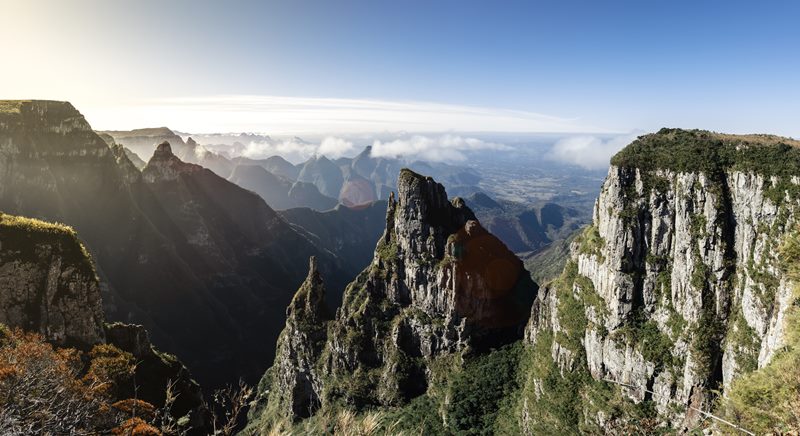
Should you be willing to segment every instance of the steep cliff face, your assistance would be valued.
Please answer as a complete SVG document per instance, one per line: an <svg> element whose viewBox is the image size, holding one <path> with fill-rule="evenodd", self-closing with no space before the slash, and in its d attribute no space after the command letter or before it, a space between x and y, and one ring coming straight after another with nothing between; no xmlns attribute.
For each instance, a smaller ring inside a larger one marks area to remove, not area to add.
<svg viewBox="0 0 800 436"><path fill-rule="evenodd" d="M94 269L85 250L73 231L68 227L7 215L0 213L0 297L0 323L21 328L42 334L48 341L61 346L89 347L104 341L103 316L99 288Z"/></svg>
<svg viewBox="0 0 800 436"><path fill-rule="evenodd" d="M576 374L587 371L592 378L577 389L590 399L573 405L575 423L590 428L615 428L633 417L586 392L611 392L616 383L623 383L622 396L642 405L653 404L659 419L682 429L696 424L702 417L690 408L709 410L714 398L713 390L724 390L735 377L767 364L783 343L784 315L791 300L791 284L780 268L777 248L797 223L800 144L789 139L769 136L738 136L665 129L656 134L643 136L615 156L594 210L594 221L572 246L572 254L564 273L537 298L526 336L535 349L548 353L561 372ZM527 403L522 407L524 428L534 431L544 425L543 404L552 399L553 384L543 382L547 371L532 372Z"/></svg>
<svg viewBox="0 0 800 436"><path fill-rule="evenodd" d="M298 332L296 325L316 326L319 322L309 322L308 316L293 318L284 332L275 364L262 381L259 396L260 406L251 411L251 427L264 428L286 419L294 420L342 406L359 410L374 406L402 406L417 397L431 395L444 407L449 371L458 372L461 365L476 356L520 338L537 288L518 259L497 239L482 228L461 199L448 200L442 184L404 169L399 178L397 201L390 196L386 218L386 230L377 245L372 263L346 289L343 303L326 327ZM313 334L316 339L295 344L293 339ZM309 301L301 295L312 295L303 289L294 300ZM446 420L444 411L436 420ZM313 318L318 311L307 311ZM297 309L290 308L291 313L300 314Z"/></svg>

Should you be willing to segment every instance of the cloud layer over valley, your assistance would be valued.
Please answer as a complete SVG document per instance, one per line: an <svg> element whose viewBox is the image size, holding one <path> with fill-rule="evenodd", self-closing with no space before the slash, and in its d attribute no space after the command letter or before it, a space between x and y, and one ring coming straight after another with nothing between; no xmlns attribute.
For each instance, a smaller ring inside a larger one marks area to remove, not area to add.
<svg viewBox="0 0 800 436"><path fill-rule="evenodd" d="M292 162L299 163L315 155L323 155L329 158L351 157L362 151L365 145L372 145L372 156L397 158L411 161L418 160L437 162L461 162L466 161L470 152L495 150L500 151L509 151L513 149L505 144L485 141L480 139L453 134L441 135L406 135L383 141L378 139L370 140L362 139L361 144L357 145L351 140L335 136L327 136L317 143L306 141L298 137L279 139L264 137L260 140L246 143L240 153L246 157L256 159L266 158L275 155L279 155Z"/></svg>
<svg viewBox="0 0 800 436"><path fill-rule="evenodd" d="M607 137L592 135L569 136L558 140L544 157L550 160L566 164L576 165L586 169L595 170L606 168L609 164L610 158L616 153L639 136L642 132L636 132L617 136Z"/></svg>
<svg viewBox="0 0 800 436"><path fill-rule="evenodd" d="M454 162L466 161L467 157L464 152L488 150L511 150L511 147L498 143L488 142L475 138L449 134L438 136L432 136L414 135L410 137L397 139L386 142L375 140L372 150L372 155L378 157L410 158L431 161L441 162L445 161Z"/></svg>

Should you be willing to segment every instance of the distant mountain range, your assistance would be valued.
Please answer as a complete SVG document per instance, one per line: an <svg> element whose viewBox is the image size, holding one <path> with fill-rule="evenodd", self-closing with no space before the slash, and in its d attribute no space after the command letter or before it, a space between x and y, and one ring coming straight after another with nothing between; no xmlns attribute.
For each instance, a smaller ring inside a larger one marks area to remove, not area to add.
<svg viewBox="0 0 800 436"><path fill-rule="evenodd" d="M169 141L175 155L183 161L201 165L245 188L257 193L274 208L309 207L318 210L327 210L339 203L349 206L358 206L378 200L385 200L397 186L397 175L402 168L407 167L420 172L433 175L457 195L465 195L482 191L478 186L481 179L480 173L471 168L452 165L373 156L371 146L367 146L362 152L352 158L342 157L333 160L321 155L314 156L296 165L279 156L273 156L263 159L253 159L240 155L248 142L273 142L269 136L250 134L207 134L196 136L206 142L199 144L192 135L184 141L182 136L165 127L123 131L111 131L101 132L144 159L149 159L157 143ZM305 143L301 138L295 138L296 143ZM260 167L270 174L251 167ZM130 160L139 162L137 157Z"/></svg>

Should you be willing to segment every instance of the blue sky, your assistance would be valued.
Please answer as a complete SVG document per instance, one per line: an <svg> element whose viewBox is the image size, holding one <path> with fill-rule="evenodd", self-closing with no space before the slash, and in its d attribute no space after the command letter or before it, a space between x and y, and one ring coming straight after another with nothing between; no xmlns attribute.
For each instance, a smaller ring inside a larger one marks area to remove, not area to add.
<svg viewBox="0 0 800 436"><path fill-rule="evenodd" d="M672 1L594 1L296 1L248 2L55 0L1 1L4 11L0 18L0 37L15 44L4 49L4 67L0 69L0 98L50 98L72 100L99 128L128 128L141 123L168 124L186 130L392 130L481 130L623 132L671 126L704 128L734 132L767 132L800 137L800 2ZM263 106L264 97L311 98L312 105ZM341 102L343 123L325 123ZM346 108L367 101L370 109L348 113ZM366 113L392 113L378 120L364 118ZM479 115L460 116L473 110L490 116L478 120ZM417 116L429 123L405 122ZM226 108L242 116L225 117ZM398 113L396 103L409 104Z"/></svg>

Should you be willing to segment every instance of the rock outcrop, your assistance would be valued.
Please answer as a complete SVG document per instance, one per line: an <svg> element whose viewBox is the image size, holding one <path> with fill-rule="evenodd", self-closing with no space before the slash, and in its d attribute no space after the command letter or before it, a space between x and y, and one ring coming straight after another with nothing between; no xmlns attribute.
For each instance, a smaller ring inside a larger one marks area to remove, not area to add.
<svg viewBox="0 0 800 436"><path fill-rule="evenodd" d="M594 223L573 243L571 259L561 277L539 294L526 335L533 346L546 342L553 361L562 373L586 370L593 380L625 385L621 393L635 403L652 400L659 420L680 429L691 428L704 418L692 409L710 410L717 390L723 391L733 378L767 364L783 344L783 317L791 298L791 284L781 271L777 252L783 238L798 224L800 143L789 139L762 135L742 136L665 129L656 134L643 136L615 156L594 210ZM633 418L589 399L579 407L580 423L585 428L612 428ZM535 410L549 394L536 374L526 410ZM521 417L526 429L538 429L544 420L533 413Z"/></svg>
<svg viewBox="0 0 800 436"><path fill-rule="evenodd" d="M174 417L186 417L187 422L185 427L192 429L189 434L204 435L210 431L209 420L209 413L204 402L200 385L194 380L189 370L176 356L160 351L152 345L148 331L140 325L117 323L105 324L106 342L132 354L136 361L135 378L133 384L117 387L122 398L136 397L158 406L164 405L166 388L169 386L175 396L171 411Z"/></svg>
<svg viewBox="0 0 800 436"><path fill-rule="evenodd" d="M205 169L199 165L189 163L185 163L173 154L170 143L165 141L159 144L156 148L151 159L142 171L145 182L152 183L174 181L178 179L180 175L189 175L195 173L201 172Z"/></svg>
<svg viewBox="0 0 800 436"><path fill-rule="evenodd" d="M99 287L95 271L86 251L73 230L67 227L0 213L0 323L42 334L47 340L57 345L87 348L104 341L103 316Z"/></svg>
<svg viewBox="0 0 800 436"><path fill-rule="evenodd" d="M260 405L250 410L251 428L264 428L282 420L298 420L337 404L345 404L357 410L378 406L398 406L426 393L430 384L444 376L438 368L444 358L462 361L521 338L537 288L520 261L496 238L483 229L463 201L457 198L449 201L442 185L409 170L402 170L399 179L397 200L390 196L386 216L386 228L377 245L372 263L347 287L342 305L332 320L325 323L322 309L312 302L319 300L312 272L289 309L290 320L282 336L274 366L265 376L259 390ZM307 330L298 330L298 325L305 325Z"/></svg>

